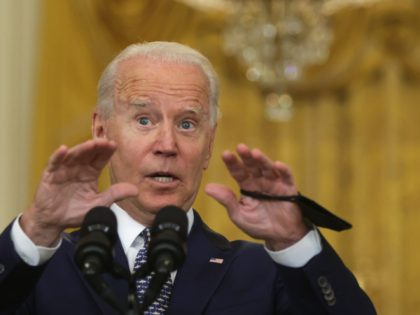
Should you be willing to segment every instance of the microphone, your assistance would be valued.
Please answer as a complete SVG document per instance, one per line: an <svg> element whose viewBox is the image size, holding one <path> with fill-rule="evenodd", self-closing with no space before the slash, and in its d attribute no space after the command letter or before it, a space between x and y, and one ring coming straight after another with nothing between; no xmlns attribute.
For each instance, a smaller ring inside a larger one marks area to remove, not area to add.
<svg viewBox="0 0 420 315"><path fill-rule="evenodd" d="M187 230L188 223L186 213L176 206L169 205L161 209L157 214L151 229L151 241L149 246L148 259L148 264L151 269L157 273L168 274L172 271L177 269L181 266L185 259Z"/></svg>
<svg viewBox="0 0 420 315"><path fill-rule="evenodd" d="M101 274L106 271L112 271L113 267L113 249L117 236L117 223L115 215L109 208L102 206L98 206L90 210L83 221L80 233L80 239L75 248L75 261L84 274L89 276Z"/></svg>
<svg viewBox="0 0 420 315"><path fill-rule="evenodd" d="M151 239L148 251L148 262L139 270L135 276L142 276L153 271L149 286L144 294L144 299L141 308L142 312L147 309L157 297L164 284L170 276L170 272L179 268L185 260L187 229L188 222L185 212L176 206L169 205L161 209L157 214L154 222L151 228Z"/></svg>

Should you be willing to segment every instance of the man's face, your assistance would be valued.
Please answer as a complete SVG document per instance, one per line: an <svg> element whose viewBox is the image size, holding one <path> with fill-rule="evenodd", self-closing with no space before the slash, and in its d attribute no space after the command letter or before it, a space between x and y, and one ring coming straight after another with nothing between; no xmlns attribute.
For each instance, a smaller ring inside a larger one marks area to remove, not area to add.
<svg viewBox="0 0 420 315"><path fill-rule="evenodd" d="M210 124L209 90L207 81L200 68L194 65L178 64L170 62L161 63L146 57L136 57L121 62L117 74L114 95L114 108L109 118L105 120L99 116L94 119L94 136L103 136L116 142L118 147L110 162L111 183L126 182L135 184L139 191L137 198L128 199L118 203L132 215L140 219L150 217L164 206L171 204L187 210L191 207L198 191L203 171L207 168L212 149L215 130Z"/></svg>

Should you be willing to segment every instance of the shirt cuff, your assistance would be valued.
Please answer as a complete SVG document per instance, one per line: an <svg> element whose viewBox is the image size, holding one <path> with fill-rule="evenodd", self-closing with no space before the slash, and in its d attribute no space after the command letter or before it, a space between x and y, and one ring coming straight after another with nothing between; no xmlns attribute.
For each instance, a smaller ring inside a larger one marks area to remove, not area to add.
<svg viewBox="0 0 420 315"><path fill-rule="evenodd" d="M279 251L272 251L265 247L265 249L269 255L275 262L284 266L289 267L297 268L302 267L312 258L321 252L322 248L321 241L319 233L316 229L312 229L300 240L298 242L287 248Z"/></svg>
<svg viewBox="0 0 420 315"><path fill-rule="evenodd" d="M12 227L11 232L11 239L13 243L15 250L20 258L26 263L31 266L40 266L51 258L61 245L62 241L62 237L56 246L52 247L47 247L39 246L35 245L25 233L22 229L19 222L21 215L19 215L15 220Z"/></svg>

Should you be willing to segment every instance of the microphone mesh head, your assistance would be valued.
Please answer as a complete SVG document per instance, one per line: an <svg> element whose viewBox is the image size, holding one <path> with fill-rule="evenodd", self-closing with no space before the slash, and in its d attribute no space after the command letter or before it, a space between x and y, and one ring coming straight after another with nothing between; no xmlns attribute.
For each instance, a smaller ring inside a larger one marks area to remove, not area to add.
<svg viewBox="0 0 420 315"><path fill-rule="evenodd" d="M188 222L186 214L183 210L178 207L171 205L166 206L159 211L156 216L152 228L152 233L156 233L158 231L165 229L171 229L175 230L182 239L185 240L187 236L187 232Z"/></svg>
<svg viewBox="0 0 420 315"><path fill-rule="evenodd" d="M80 233L81 237L82 237L91 232L95 230L98 230L108 235L112 240L116 240L117 230L117 222L115 214L107 207L103 206L98 206L91 209L86 215L82 224Z"/></svg>

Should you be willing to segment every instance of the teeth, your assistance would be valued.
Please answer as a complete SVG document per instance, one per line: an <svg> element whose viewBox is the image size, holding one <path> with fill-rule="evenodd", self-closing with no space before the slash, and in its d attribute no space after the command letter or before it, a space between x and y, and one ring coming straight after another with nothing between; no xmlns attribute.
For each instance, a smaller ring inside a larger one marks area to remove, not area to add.
<svg viewBox="0 0 420 315"><path fill-rule="evenodd" d="M167 176L157 176L153 177L156 181L164 183L171 182L174 180L173 177Z"/></svg>

